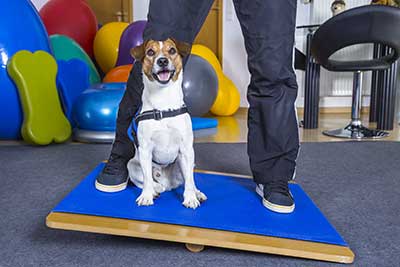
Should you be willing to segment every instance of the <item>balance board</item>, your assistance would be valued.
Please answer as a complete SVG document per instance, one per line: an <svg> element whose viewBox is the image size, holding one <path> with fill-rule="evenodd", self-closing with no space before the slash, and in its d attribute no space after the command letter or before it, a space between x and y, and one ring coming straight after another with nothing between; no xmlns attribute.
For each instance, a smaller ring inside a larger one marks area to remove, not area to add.
<svg viewBox="0 0 400 267"><path fill-rule="evenodd" d="M255 186L252 180L247 177L237 175L199 171L195 171L195 180L199 189L207 195L208 200L195 210L185 208L182 204L183 187L172 191L162 193L160 197L154 200L154 206L140 207L136 205L135 200L142 190L130 184L126 190L116 193L106 193L96 190L94 185L96 177L105 165L101 163L68 195L51 211L47 218L47 226L52 228L127 236L184 243L190 251L200 251L206 246L211 246L329 261L344 263L351 263L354 259L354 255L347 244L298 184L291 183L290 188L296 202L296 207L294 212L290 214L280 214L272 212L263 207L261 199L255 192Z"/></svg>

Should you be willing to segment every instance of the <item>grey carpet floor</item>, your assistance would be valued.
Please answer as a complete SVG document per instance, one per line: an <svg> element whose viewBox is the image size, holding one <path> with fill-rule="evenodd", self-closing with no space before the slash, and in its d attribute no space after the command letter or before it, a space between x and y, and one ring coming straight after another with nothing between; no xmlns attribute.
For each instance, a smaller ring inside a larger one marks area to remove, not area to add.
<svg viewBox="0 0 400 267"><path fill-rule="evenodd" d="M216 248L209 248L198 254L189 253L181 244L124 237L48 229L45 225L45 218L50 210L70 191L102 160L106 158L110 147L106 145L67 144L44 147L18 146L0 146L0 266L144 266L219 266L341 266L330 263ZM352 143L303 143L298 162L297 180L326 216L347 241L356 254L355 266L400 266L400 143L386 142ZM198 168L237 173L249 174L249 170L245 144L196 144L196 162Z"/></svg>

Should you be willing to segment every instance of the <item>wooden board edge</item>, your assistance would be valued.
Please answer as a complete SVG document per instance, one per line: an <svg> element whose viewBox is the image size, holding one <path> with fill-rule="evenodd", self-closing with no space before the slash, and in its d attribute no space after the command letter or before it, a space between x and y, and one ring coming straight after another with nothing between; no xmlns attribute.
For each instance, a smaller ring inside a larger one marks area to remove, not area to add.
<svg viewBox="0 0 400 267"><path fill-rule="evenodd" d="M200 169L194 169L194 172L197 173L201 173L215 175L227 176L241 178L246 178L251 179L254 177L250 175L245 175L239 174L229 173L213 171L206 170Z"/></svg>
<svg viewBox="0 0 400 267"><path fill-rule="evenodd" d="M197 173L201 173L215 175L226 176L239 178L252 179L253 179L253 176L249 175L245 175L232 173L221 172L213 171L198 169L194 169L194 172ZM296 184L298 183L294 180L291 180L287 183L292 184Z"/></svg>
<svg viewBox="0 0 400 267"><path fill-rule="evenodd" d="M349 247L320 243L281 238L247 234L209 229L167 224L106 217L56 212L51 212L46 219L46 224L49 228L78 231L134 237L141 238L208 246L225 248L280 255L334 262L343 263L353 263L355 255Z"/></svg>

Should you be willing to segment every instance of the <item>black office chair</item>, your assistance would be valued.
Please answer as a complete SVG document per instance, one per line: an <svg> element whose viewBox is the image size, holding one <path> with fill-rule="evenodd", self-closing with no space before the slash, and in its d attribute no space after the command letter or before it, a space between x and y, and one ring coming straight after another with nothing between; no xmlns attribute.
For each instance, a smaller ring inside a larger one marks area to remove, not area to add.
<svg viewBox="0 0 400 267"><path fill-rule="evenodd" d="M338 72L354 72L351 122L346 128L324 131L325 135L344 138L358 139L369 138L379 138L387 136L387 132L365 128L362 124L361 119L362 79L363 72L367 71L388 69L400 56L400 9L387 6L373 5L369 5L348 10L328 20L316 31L312 41L311 52L316 61L328 70ZM371 43L387 45L391 48L391 53L386 56L375 59L364 60L341 61L329 59L333 54L341 49L352 45Z"/></svg>

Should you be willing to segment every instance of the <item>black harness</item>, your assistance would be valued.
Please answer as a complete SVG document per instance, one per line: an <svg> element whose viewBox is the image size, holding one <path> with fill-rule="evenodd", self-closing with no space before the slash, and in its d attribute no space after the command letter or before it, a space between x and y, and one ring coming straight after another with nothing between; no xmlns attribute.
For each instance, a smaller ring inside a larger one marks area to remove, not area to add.
<svg viewBox="0 0 400 267"><path fill-rule="evenodd" d="M136 115L134 119L134 123L132 123L131 131L134 141L136 148L139 146L137 138L136 130L138 125L140 121L153 119L157 121L159 121L165 118L169 118L178 116L183 114L188 113L188 109L186 106L182 106L182 107L178 109L162 111L156 109L143 112Z"/></svg>
<svg viewBox="0 0 400 267"><path fill-rule="evenodd" d="M164 118L168 118L178 116L189 112L186 106L181 107L181 108L173 110L168 110L164 111L153 109L155 110L146 111L142 113L139 113L135 118L135 122L137 126L140 121L153 119L158 121L163 119Z"/></svg>

